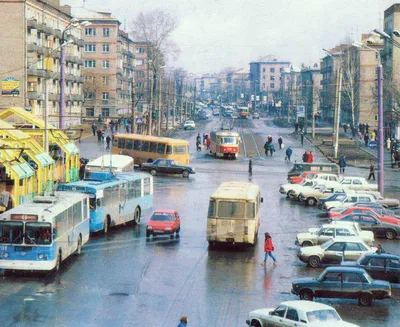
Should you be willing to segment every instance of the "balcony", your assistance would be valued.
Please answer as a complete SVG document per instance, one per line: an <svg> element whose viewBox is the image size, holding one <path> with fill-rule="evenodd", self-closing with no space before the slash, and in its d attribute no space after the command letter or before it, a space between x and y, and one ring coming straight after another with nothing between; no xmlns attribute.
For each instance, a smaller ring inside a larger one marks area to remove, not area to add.
<svg viewBox="0 0 400 327"><path fill-rule="evenodd" d="M78 83L84 83L84 79L85 80L83 76L77 76L76 81Z"/></svg>
<svg viewBox="0 0 400 327"><path fill-rule="evenodd" d="M86 61L82 58L80 58L78 57L76 61L77 64L83 66L84 66L85 62Z"/></svg>
<svg viewBox="0 0 400 327"><path fill-rule="evenodd" d="M42 54L43 56L48 57L50 55L51 51L51 49L47 47L41 46L39 46L38 49L38 53Z"/></svg>
<svg viewBox="0 0 400 327"><path fill-rule="evenodd" d="M37 26L37 30L40 32L45 32L46 24L44 23L38 23Z"/></svg>
<svg viewBox="0 0 400 327"><path fill-rule="evenodd" d="M54 32L54 36L58 38L59 39L63 38L62 37L62 31L58 29L55 29Z"/></svg>
<svg viewBox="0 0 400 327"><path fill-rule="evenodd" d="M119 68L116 69L118 75L123 75L123 69Z"/></svg>
<svg viewBox="0 0 400 327"><path fill-rule="evenodd" d="M38 96L38 92L36 91L30 91L26 92L28 93L28 99L31 100L37 100Z"/></svg>
<svg viewBox="0 0 400 327"><path fill-rule="evenodd" d="M75 75L71 74L67 74L66 77L66 81L68 81L73 82L75 79Z"/></svg>
<svg viewBox="0 0 400 327"><path fill-rule="evenodd" d="M84 101L84 96L79 94L74 94L70 95L70 96L73 102L74 101Z"/></svg>
<svg viewBox="0 0 400 327"><path fill-rule="evenodd" d="M128 56L132 58L135 58L135 54L133 52L129 51L128 52Z"/></svg>
<svg viewBox="0 0 400 327"><path fill-rule="evenodd" d="M54 34L54 30L53 28L49 26L45 26L44 28L44 32L49 35L53 35Z"/></svg>
<svg viewBox="0 0 400 327"><path fill-rule="evenodd" d="M46 77L46 70L42 69L33 68L29 68L28 71L28 75L40 77Z"/></svg>
<svg viewBox="0 0 400 327"><path fill-rule="evenodd" d="M37 21L32 19L28 19L27 22L27 27L33 29L37 29L38 23Z"/></svg>
<svg viewBox="0 0 400 327"><path fill-rule="evenodd" d="M77 45L81 47L84 47L85 42L84 39L77 39Z"/></svg>
<svg viewBox="0 0 400 327"><path fill-rule="evenodd" d="M78 59L81 59L77 57L78 56L70 55L66 55L66 61L68 62L77 63Z"/></svg>
<svg viewBox="0 0 400 327"><path fill-rule="evenodd" d="M59 58L61 54L60 51L61 50L56 49L50 52L51 57L55 58Z"/></svg>
<svg viewBox="0 0 400 327"><path fill-rule="evenodd" d="M49 93L49 101L59 101L60 99L60 94L56 93Z"/></svg>
<svg viewBox="0 0 400 327"><path fill-rule="evenodd" d="M27 48L28 52L36 52L38 51L38 47L37 44L32 43L28 43L30 44L27 44Z"/></svg>

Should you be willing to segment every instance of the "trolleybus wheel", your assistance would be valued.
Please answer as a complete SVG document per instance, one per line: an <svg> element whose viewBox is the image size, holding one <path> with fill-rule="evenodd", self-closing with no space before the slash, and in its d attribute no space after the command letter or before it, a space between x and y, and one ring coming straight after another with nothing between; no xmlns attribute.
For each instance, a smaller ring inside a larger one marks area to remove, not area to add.
<svg viewBox="0 0 400 327"><path fill-rule="evenodd" d="M136 225L140 223L140 217L141 213L139 208L137 206L134 213L134 224Z"/></svg>
<svg viewBox="0 0 400 327"><path fill-rule="evenodd" d="M79 235L77 249L77 254L80 255L82 250L82 237L83 236Z"/></svg>
<svg viewBox="0 0 400 327"><path fill-rule="evenodd" d="M61 259L62 259L61 255L61 251L60 251L57 257L57 259L55 269L54 271L57 273L59 272L61 263Z"/></svg>
<svg viewBox="0 0 400 327"><path fill-rule="evenodd" d="M104 223L104 234L107 234L109 230L111 217L109 216L111 215L107 215Z"/></svg>
<svg viewBox="0 0 400 327"><path fill-rule="evenodd" d="M150 174L153 176L156 176L157 175L157 171L155 169L151 169L153 170L150 170Z"/></svg>

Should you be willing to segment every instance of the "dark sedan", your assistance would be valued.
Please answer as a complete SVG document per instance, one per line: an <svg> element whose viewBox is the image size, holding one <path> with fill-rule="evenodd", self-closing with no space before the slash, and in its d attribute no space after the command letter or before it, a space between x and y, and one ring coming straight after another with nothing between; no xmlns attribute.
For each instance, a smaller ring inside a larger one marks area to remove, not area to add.
<svg viewBox="0 0 400 327"><path fill-rule="evenodd" d="M189 166L185 166L181 165L173 160L167 159L157 159L151 163L143 163L141 166L141 170L150 172L150 174L154 176L158 174L181 174L183 178L188 178L190 174L195 174L195 169Z"/></svg>
<svg viewBox="0 0 400 327"><path fill-rule="evenodd" d="M366 270L370 276L376 279L388 281L392 283L400 283L400 256L392 254L386 253L379 254L373 253L375 254L366 254L360 257L359 261L352 261L342 262L341 265L345 267L356 267L361 268Z"/></svg>
<svg viewBox="0 0 400 327"><path fill-rule="evenodd" d="M373 280L364 269L352 267L340 267L328 267L317 278L305 278L297 279L292 282L292 294L300 295L300 299L312 301L314 297L323 298L343 298L358 299L359 305L366 306L370 306L374 299L380 300L391 297L391 287L389 282L381 280Z"/></svg>

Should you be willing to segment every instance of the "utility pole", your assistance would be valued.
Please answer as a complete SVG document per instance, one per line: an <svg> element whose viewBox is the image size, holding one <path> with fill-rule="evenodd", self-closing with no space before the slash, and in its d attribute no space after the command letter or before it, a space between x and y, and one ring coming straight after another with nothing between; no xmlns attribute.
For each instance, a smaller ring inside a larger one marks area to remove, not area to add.
<svg viewBox="0 0 400 327"><path fill-rule="evenodd" d="M334 156L335 160L338 156L339 138L340 113L341 109L341 100L342 80L342 70L340 67L338 70L338 76L337 80L338 84L337 90L337 103L335 115L336 121L335 119L334 126L334 141L335 139L334 148Z"/></svg>
<svg viewBox="0 0 400 327"><path fill-rule="evenodd" d="M49 113L48 106L48 94L49 92L48 87L48 83L49 79L47 77L45 80L45 100L44 119L45 124L44 129L44 149L47 154L49 151L49 146L48 127L48 111Z"/></svg>
<svg viewBox="0 0 400 327"><path fill-rule="evenodd" d="M150 91L148 105L148 135L152 135L152 110L153 92L153 88L152 84L153 78L149 79L150 85Z"/></svg>
<svg viewBox="0 0 400 327"><path fill-rule="evenodd" d="M175 127L176 119L176 106L177 102L176 89L176 78L174 78L173 81L172 99L172 119L173 119L172 123L172 127Z"/></svg>
<svg viewBox="0 0 400 327"><path fill-rule="evenodd" d="M377 71L378 75L378 169L379 167L378 176L378 185L379 191L383 197L384 193L384 131L383 120L384 116L383 103L383 73L381 61L379 56L379 62Z"/></svg>
<svg viewBox="0 0 400 327"><path fill-rule="evenodd" d="M167 89L166 102L166 130L168 130L169 120L170 97L170 91L171 81L169 77L168 79Z"/></svg>
<svg viewBox="0 0 400 327"><path fill-rule="evenodd" d="M161 132L162 113L162 88L162 79L160 75L159 82L159 87L158 108L158 125L157 136L160 136Z"/></svg>
<svg viewBox="0 0 400 327"><path fill-rule="evenodd" d="M134 79L132 74L131 85L131 93L132 111L132 118L131 129L132 133L136 133L135 128L135 105L136 107L135 100L135 92Z"/></svg>

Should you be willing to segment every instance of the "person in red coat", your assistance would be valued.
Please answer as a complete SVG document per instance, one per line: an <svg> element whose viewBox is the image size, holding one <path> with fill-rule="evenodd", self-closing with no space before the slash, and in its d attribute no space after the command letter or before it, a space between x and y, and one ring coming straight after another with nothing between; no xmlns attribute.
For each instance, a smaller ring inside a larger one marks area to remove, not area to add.
<svg viewBox="0 0 400 327"><path fill-rule="evenodd" d="M309 163L313 163L313 153L311 150L308 155L308 159L307 162Z"/></svg>
<svg viewBox="0 0 400 327"><path fill-rule="evenodd" d="M273 259L274 263L274 265L277 264L277 261L275 257L272 253L274 250L274 246L272 240L272 238L268 232L267 233L266 231L265 236L264 250L265 254L264 260L261 264L262 266L266 266L266 264L268 256L269 256Z"/></svg>

